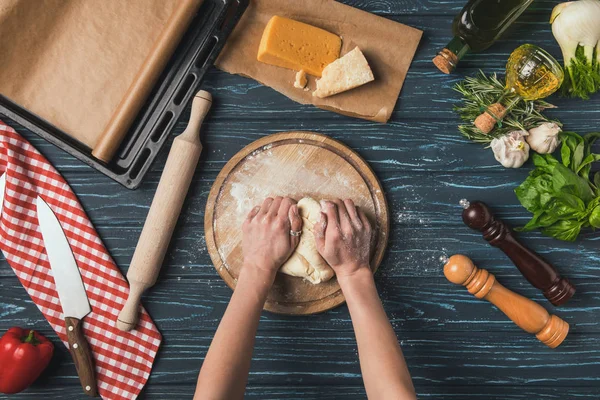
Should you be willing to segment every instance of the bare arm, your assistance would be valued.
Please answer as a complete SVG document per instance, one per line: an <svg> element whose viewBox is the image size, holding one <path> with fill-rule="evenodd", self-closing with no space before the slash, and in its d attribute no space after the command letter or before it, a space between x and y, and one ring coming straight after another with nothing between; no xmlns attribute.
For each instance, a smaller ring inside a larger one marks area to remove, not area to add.
<svg viewBox="0 0 600 400"><path fill-rule="evenodd" d="M194 400L230 400L242 399L245 391L259 318L269 291L274 281L277 270L290 255L300 239L289 235L290 230L301 230L302 224L297 207L290 198L267 198L263 205L252 210L248 216L243 228L243 243L244 263L234 292L212 342L200 372Z"/></svg>
<svg viewBox="0 0 600 400"><path fill-rule="evenodd" d="M369 399L387 399L391 398L402 400L416 399L415 393L410 374L394 331L383 308L375 286L371 271L365 268L351 276L343 279L342 290L346 298L356 336L362 374Z"/></svg>
<svg viewBox="0 0 600 400"><path fill-rule="evenodd" d="M372 400L386 399L415 400L416 396L409 372L396 336L384 310L377 292L369 263L372 238L371 226L365 215L349 200L343 201L337 200L333 202L322 202L323 211L320 222L316 228L317 248L324 258L334 269L347 302L356 336L362 374L368 398Z"/></svg>

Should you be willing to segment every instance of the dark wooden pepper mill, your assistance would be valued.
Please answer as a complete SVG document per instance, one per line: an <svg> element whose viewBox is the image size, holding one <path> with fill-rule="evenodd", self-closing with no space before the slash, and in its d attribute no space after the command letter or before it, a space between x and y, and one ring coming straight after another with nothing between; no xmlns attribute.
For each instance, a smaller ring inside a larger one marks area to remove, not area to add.
<svg viewBox="0 0 600 400"><path fill-rule="evenodd" d="M478 201L471 203L464 199L460 203L464 209L462 215L464 223L471 228L482 232L484 238L492 245L501 249L508 256L523 275L533 286L541 290L546 298L555 306L563 305L575 294L575 288L566 278L562 278L554 267L539 256L516 240L511 230L504 222L496 220L486 204Z"/></svg>

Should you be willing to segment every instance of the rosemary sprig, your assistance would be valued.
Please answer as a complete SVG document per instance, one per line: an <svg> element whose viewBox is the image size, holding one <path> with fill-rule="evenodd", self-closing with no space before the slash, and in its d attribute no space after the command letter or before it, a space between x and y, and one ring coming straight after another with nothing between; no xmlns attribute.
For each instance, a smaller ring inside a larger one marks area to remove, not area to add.
<svg viewBox="0 0 600 400"><path fill-rule="evenodd" d="M454 90L460 93L463 97L462 105L455 105L454 109L465 123L458 126L458 130L467 138L475 142L486 144L497 138L515 130L528 130L546 122L553 122L563 126L559 121L550 119L542 114L543 110L550 108L555 108L555 106L543 100L528 101L522 100L515 105L504 118L502 122L497 125L494 130L487 135L474 126L473 121L490 105L496 102L505 92L505 84L495 73L489 76L480 71L476 76L466 78L455 85ZM504 97L506 104L517 97L516 95L509 94Z"/></svg>

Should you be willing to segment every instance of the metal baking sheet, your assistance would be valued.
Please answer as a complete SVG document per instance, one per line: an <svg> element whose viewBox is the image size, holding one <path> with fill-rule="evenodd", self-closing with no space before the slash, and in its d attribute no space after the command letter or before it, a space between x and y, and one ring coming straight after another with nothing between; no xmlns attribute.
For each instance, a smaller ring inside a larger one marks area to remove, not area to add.
<svg viewBox="0 0 600 400"><path fill-rule="evenodd" d="M224 45L227 37L247 7L249 0L205 0L180 43L144 106L129 130L128 134L113 159L107 164L91 156L91 149L54 126L4 97L0 94L0 113L13 120L89 165L130 189L137 188L168 138L178 119L190 100L199 88L207 71L213 64Z"/></svg>

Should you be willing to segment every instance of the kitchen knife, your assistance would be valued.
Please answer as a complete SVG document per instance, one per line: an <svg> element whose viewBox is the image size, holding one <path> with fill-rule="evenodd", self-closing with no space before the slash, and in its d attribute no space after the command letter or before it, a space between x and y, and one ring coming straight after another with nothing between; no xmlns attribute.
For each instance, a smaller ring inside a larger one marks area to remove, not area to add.
<svg viewBox="0 0 600 400"><path fill-rule="evenodd" d="M53 275L65 319L69 347L84 393L95 398L98 394L92 355L89 345L84 335L82 318L91 312L91 308L79 270L71 249L64 232L56 216L44 200L39 195L36 202L38 218L44 244Z"/></svg>

